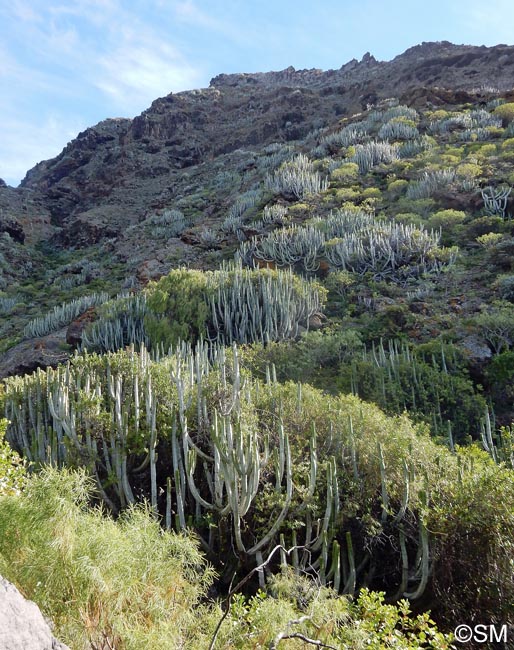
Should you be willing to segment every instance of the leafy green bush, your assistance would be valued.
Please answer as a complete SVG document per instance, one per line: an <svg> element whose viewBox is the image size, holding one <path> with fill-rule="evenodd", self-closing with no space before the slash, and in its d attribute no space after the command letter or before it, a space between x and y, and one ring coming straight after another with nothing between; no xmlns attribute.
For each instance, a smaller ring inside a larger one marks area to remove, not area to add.
<svg viewBox="0 0 514 650"><path fill-rule="evenodd" d="M357 354L340 366L338 386L343 390L353 392L363 399L374 402L390 413L400 413L405 410L415 419L430 423L434 434L446 438L450 422L455 440L463 442L470 436L478 438L485 405L483 397L476 392L463 363L453 346L442 346L425 356L422 348L411 349L405 344L401 345L391 342L386 349L381 343L361 355Z"/></svg>
<svg viewBox="0 0 514 650"><path fill-rule="evenodd" d="M509 274L507 275L502 275L497 278L495 282L495 286L498 290L502 300L506 300L510 302L514 302L514 275Z"/></svg>
<svg viewBox="0 0 514 650"><path fill-rule="evenodd" d="M494 109L493 113L501 119L505 126L511 122L514 118L514 103L504 103Z"/></svg>
<svg viewBox="0 0 514 650"><path fill-rule="evenodd" d="M150 311L146 316L145 323L152 345L162 345L165 349L181 340L196 342L201 338L209 338L225 344L280 340L296 336L300 327L308 327L309 317L321 310L325 299L325 291L318 283L305 281L288 271L276 271L268 269L244 269L236 266L209 273L181 269L175 270L148 288L148 304Z"/></svg>

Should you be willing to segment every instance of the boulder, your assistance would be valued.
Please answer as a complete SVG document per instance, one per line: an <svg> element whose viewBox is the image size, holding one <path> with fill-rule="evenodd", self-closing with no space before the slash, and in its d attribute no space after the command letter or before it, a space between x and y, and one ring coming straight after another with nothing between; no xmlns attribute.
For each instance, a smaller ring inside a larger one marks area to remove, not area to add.
<svg viewBox="0 0 514 650"><path fill-rule="evenodd" d="M0 359L0 378L16 375L21 375L34 372L38 368L54 367L61 363L65 362L69 357L69 353L66 349L66 344L65 340L66 332L66 328L40 338L23 341L5 352Z"/></svg>
<svg viewBox="0 0 514 650"><path fill-rule="evenodd" d="M50 626L35 603L27 600L21 595L17 588L0 576L0 649L5 650L69 650L68 646L60 642L53 636Z"/></svg>

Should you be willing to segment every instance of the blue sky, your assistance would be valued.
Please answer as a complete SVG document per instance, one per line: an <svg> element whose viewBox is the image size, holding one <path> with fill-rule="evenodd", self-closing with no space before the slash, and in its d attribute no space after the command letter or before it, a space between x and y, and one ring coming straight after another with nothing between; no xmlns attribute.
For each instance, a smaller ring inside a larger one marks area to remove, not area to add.
<svg viewBox="0 0 514 650"><path fill-rule="evenodd" d="M338 68L352 58L360 59L367 50L380 60L388 60L421 41L443 40L480 45L513 44L514 4L511 0L443 0L421 1L351 0L262 0L256 1L210 0L0 0L0 178L16 186L28 169L41 160L55 156L80 131L107 117L133 117L149 106L153 99L169 93L207 86L211 78L220 72L246 72L279 70L292 65L296 68Z"/></svg>

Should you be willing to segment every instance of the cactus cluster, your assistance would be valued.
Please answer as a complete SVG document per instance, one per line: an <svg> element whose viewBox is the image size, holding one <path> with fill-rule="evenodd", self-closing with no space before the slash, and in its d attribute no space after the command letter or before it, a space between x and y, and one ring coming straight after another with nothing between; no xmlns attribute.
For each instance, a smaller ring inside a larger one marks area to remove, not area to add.
<svg viewBox="0 0 514 650"><path fill-rule="evenodd" d="M262 219L263 225L269 225L284 224L287 220L287 207L281 204L272 204L264 207Z"/></svg>
<svg viewBox="0 0 514 650"><path fill-rule="evenodd" d="M372 574L378 557L371 549L357 560L351 529L346 528L340 511L348 482L365 485L369 479L365 463L376 463L361 457L352 415L337 411L331 414L330 436L318 436L315 423L303 423L304 400L302 387L281 387L270 371L265 382L259 382L242 370L237 347L225 348L179 344L159 361L153 361L143 347L138 354L132 349L114 354L77 356L66 366L7 380L5 401L10 440L31 462L58 465L86 465L96 481L98 494L113 512L146 497L154 513L161 515L167 528L195 528L206 551L230 560L231 548L240 561L260 565L277 543L294 548L291 553L282 555L282 564L290 562L296 571L316 571L322 582L350 594ZM418 533L411 516L422 503L415 495L416 469L405 459L402 477L397 480L387 463L397 461L376 443L382 524L399 543L404 571L399 593L419 598L427 584L430 565L428 535L421 519ZM307 463L295 467L291 437L297 435L296 420L309 430ZM302 519L301 529L287 527L286 519ZM420 575L411 564L418 549Z"/></svg>
<svg viewBox="0 0 514 650"><path fill-rule="evenodd" d="M161 214L151 216L144 221L144 225L149 225L151 228L151 234L157 238L172 238L179 237L186 228L190 227L191 223L180 210L174 209L166 209Z"/></svg>
<svg viewBox="0 0 514 650"><path fill-rule="evenodd" d="M479 109L465 113L457 112L445 118L431 122L428 129L435 134L442 134L460 130L463 131L470 129L487 128L487 127L500 128L502 125L502 119L483 109Z"/></svg>
<svg viewBox="0 0 514 650"><path fill-rule="evenodd" d="M38 317L30 321L24 328L23 332L24 338L31 338L44 336L69 324L73 320L90 308L104 303L109 300L109 295L104 292L87 295L59 305L42 317Z"/></svg>
<svg viewBox="0 0 514 650"><path fill-rule="evenodd" d="M230 233L234 233L242 227L245 215L251 208L253 208L261 197L261 193L257 190L250 190L239 196L235 202L230 208L226 217L222 223L221 228L224 232Z"/></svg>
<svg viewBox="0 0 514 650"><path fill-rule="evenodd" d="M142 344L148 346L149 342L144 325L144 319L147 312L146 298L145 294L130 295L120 294L114 299L106 303L99 308L98 319L83 331L81 347L91 351L115 351L131 344L139 348Z"/></svg>
<svg viewBox="0 0 514 650"><path fill-rule="evenodd" d="M413 157L422 152L430 149L434 147L433 141L430 137L423 135L421 137L406 141L401 144L398 151L400 159L405 158Z"/></svg>
<svg viewBox="0 0 514 650"><path fill-rule="evenodd" d="M258 271L236 267L235 269L225 268L218 271L211 281L208 290L211 295L211 316L208 328L210 337L224 345L229 345L235 342L242 343L278 341L297 337L301 328L307 329L311 316L322 310L322 292L316 283L300 280L290 270L278 272L264 269Z"/></svg>
<svg viewBox="0 0 514 650"><path fill-rule="evenodd" d="M16 305L22 301L19 296L0 296L0 315L5 315L11 312Z"/></svg>
<svg viewBox="0 0 514 650"><path fill-rule="evenodd" d="M410 183L407 189L406 196L410 199L420 199L429 198L437 192L448 188L455 181L456 175L455 170L451 168L441 169L442 170L425 171L421 179Z"/></svg>
<svg viewBox="0 0 514 650"><path fill-rule="evenodd" d="M503 186L496 188L489 186L480 191L484 202L484 206L485 210L488 215L497 215L505 218L507 204L512 188L508 186Z"/></svg>
<svg viewBox="0 0 514 650"><path fill-rule="evenodd" d="M263 150L263 155L258 158L257 163L260 171L269 171L277 169L281 165L292 157L294 153L294 147L291 145L286 145L279 143L272 143Z"/></svg>
<svg viewBox="0 0 514 650"><path fill-rule="evenodd" d="M419 133L418 128L402 121L393 120L390 121L383 124L380 128L377 135L380 139L393 141L402 140L411 140L419 137Z"/></svg>
<svg viewBox="0 0 514 650"><path fill-rule="evenodd" d="M381 163L390 163L399 158L399 149L397 145L386 142L371 141L364 144L358 144L355 148L355 154L350 159L351 162L355 162L359 167L359 171L363 174L367 173L375 166Z"/></svg>
<svg viewBox="0 0 514 650"><path fill-rule="evenodd" d="M304 154L300 154L292 160L284 163L275 171L271 174L267 175L265 181L265 188L270 191L276 194L282 195L287 198L301 199L310 194L315 194L328 189L328 180L323 178L319 172L315 171L313 163Z"/></svg>
<svg viewBox="0 0 514 650"><path fill-rule="evenodd" d="M192 272L182 269L173 271L159 282L147 288L145 293L133 295L122 294L100 307L97 320L83 332L82 348L91 351L116 351L128 345L145 346L156 350L159 345L167 347L179 337L189 337L193 343L200 337L223 344L279 341L297 336L301 330L308 328L310 317L323 309L324 292L318 283L301 279L288 270L273 271L268 269L250 270L236 264L225 266L212 273ZM193 293L186 294L185 284Z"/></svg>
<svg viewBox="0 0 514 650"><path fill-rule="evenodd" d="M321 260L325 260L333 270L346 270L362 274L370 272L377 278L388 278L399 280L432 272L438 272L445 266L453 262L455 253L439 248L440 233L425 230L421 227L382 221L363 211L340 210L332 213L327 219L314 219L306 226L293 226L275 230L262 238L255 237L241 244L240 255L245 262L250 264L254 258L284 266L300 265L307 271L313 272L319 268Z"/></svg>

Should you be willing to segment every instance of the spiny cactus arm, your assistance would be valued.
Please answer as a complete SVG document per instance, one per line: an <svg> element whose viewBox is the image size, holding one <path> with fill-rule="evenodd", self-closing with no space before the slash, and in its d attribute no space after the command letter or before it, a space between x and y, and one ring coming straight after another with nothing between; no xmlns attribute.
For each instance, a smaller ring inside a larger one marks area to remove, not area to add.
<svg viewBox="0 0 514 650"><path fill-rule="evenodd" d="M156 402L154 401L152 405L150 431L151 431L149 447L150 465L151 500L151 506L155 513L157 511L157 477L156 464L157 456L156 452L157 440L156 417Z"/></svg>
<svg viewBox="0 0 514 650"><path fill-rule="evenodd" d="M356 576L355 559L354 555L352 539L350 531L346 531L346 536L347 558L349 568L348 577L343 590L343 593L348 594L353 596L355 592L356 584Z"/></svg>
<svg viewBox="0 0 514 650"><path fill-rule="evenodd" d="M196 467L197 455L194 449L188 450L186 446L184 448L185 468L188 487L195 501L199 503L208 510L214 510L214 505L206 501L200 494L194 480L194 472Z"/></svg>
<svg viewBox="0 0 514 650"><path fill-rule="evenodd" d="M312 550L316 551L320 549L323 543L323 534L326 534L332 521L332 515L334 502L333 485L333 466L331 461L327 466L327 491L325 513L322 521L320 534L318 538L312 546Z"/></svg>
<svg viewBox="0 0 514 650"><path fill-rule="evenodd" d="M377 449L379 461L381 484L382 507L382 511L381 518L383 524L386 520L388 515L389 503L389 497L387 489L386 476L386 470L382 447L380 443L377 443Z"/></svg>
<svg viewBox="0 0 514 650"><path fill-rule="evenodd" d="M398 512L394 518L395 523L401 522L404 518L407 510L410 496L410 474L408 465L406 459L403 459L403 470L404 488L402 498L402 502Z"/></svg>
<svg viewBox="0 0 514 650"><path fill-rule="evenodd" d="M430 573L430 559L429 536L428 530L425 523L424 518L429 505L427 488L420 493L422 512L420 513L419 530L420 545L418 550L419 564L418 571L419 583L416 589L411 592L404 592L404 597L410 600L418 600L423 594L427 586Z"/></svg>
<svg viewBox="0 0 514 650"><path fill-rule="evenodd" d="M270 529L264 537L247 551L251 556L266 546L273 538L278 531L289 510L292 499L293 492L292 469L291 455L288 437L286 433L285 442L286 466L286 498L283 508Z"/></svg>
<svg viewBox="0 0 514 650"><path fill-rule="evenodd" d="M404 530L401 525L399 528L399 541L401 553L402 563L402 576L401 583L393 599L393 600L397 600L404 596L406 590L408 585L409 567L408 553L407 552L405 534Z"/></svg>

